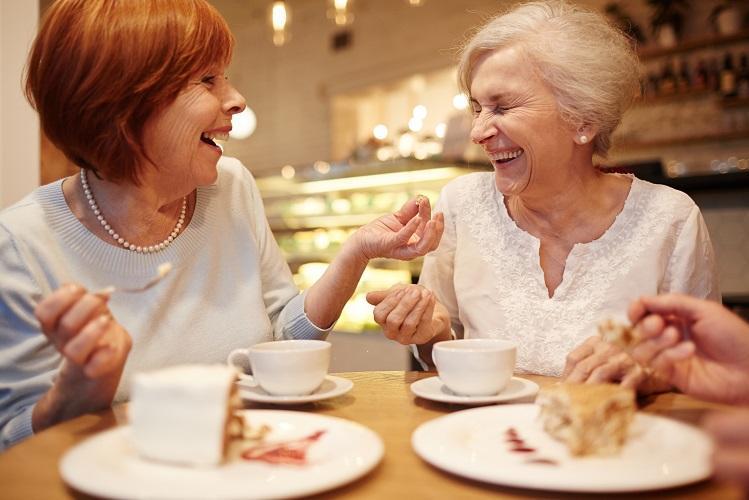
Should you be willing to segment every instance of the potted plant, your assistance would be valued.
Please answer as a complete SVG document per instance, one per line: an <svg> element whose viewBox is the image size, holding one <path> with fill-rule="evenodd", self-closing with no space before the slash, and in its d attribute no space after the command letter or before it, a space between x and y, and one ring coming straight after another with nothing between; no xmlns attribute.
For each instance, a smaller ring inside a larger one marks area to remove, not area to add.
<svg viewBox="0 0 749 500"><path fill-rule="evenodd" d="M729 35L737 33L742 29L742 13L739 0L723 0L714 7L709 17L709 21L716 33L723 35Z"/></svg>
<svg viewBox="0 0 749 500"><path fill-rule="evenodd" d="M690 0L647 0L648 5L653 9L651 24L652 31L659 45L666 47L672 47L676 45L682 34L683 23L685 14L690 5Z"/></svg>

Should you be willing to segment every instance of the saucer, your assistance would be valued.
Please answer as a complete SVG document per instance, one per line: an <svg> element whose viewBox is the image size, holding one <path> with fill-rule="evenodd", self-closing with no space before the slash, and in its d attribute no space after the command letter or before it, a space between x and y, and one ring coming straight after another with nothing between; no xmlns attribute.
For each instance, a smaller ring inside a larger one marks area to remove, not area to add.
<svg viewBox="0 0 749 500"><path fill-rule="evenodd" d="M301 404L306 403L324 400L342 395L348 392L353 386L353 382L345 378L330 375L326 376L321 386L312 393L307 395L297 395L287 396L271 395L254 382L251 376L243 375L237 383L239 390L239 395L244 399L249 401L285 405Z"/></svg>
<svg viewBox="0 0 749 500"><path fill-rule="evenodd" d="M441 381L438 376L434 376L417 381L411 384L410 388L412 393L419 397L435 401L449 403L455 403L467 405L475 405L508 402L526 398L534 397L539 391L539 386L535 382L519 377L513 377L505 388L498 394L487 396L470 396L457 394L446 387Z"/></svg>

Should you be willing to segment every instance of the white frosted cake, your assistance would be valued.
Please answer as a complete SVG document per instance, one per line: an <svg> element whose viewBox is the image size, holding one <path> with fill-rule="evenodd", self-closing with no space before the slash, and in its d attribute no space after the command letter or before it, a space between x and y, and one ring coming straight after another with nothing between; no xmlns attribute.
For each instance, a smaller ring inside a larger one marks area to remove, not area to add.
<svg viewBox="0 0 749 500"><path fill-rule="evenodd" d="M181 365L146 373L137 374L133 380L129 413L133 442L138 453L144 458L187 465L216 465L224 460L231 432L230 428L235 419L234 410L239 407L239 398L236 391L236 371L224 365Z"/></svg>

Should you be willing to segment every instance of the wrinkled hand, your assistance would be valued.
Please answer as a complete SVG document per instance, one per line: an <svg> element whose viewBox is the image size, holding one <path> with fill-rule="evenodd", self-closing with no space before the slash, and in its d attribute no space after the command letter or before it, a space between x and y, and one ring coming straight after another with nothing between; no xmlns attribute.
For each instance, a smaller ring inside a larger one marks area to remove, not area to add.
<svg viewBox="0 0 749 500"><path fill-rule="evenodd" d="M629 314L631 322L638 325L641 341L632 351L632 356L640 363L649 365L659 376L687 394L703 399L728 403L749 403L749 325L720 304L683 295L670 294L656 297L643 297L630 305Z"/></svg>
<svg viewBox="0 0 749 500"><path fill-rule="evenodd" d="M39 321L43 332L63 356L65 360L55 383L74 392L83 388L79 384L93 384L101 389L103 398L111 400L125 364L131 345L131 337L112 317L107 305L108 297L89 293L77 285L64 285L42 300L35 308L35 315Z"/></svg>
<svg viewBox="0 0 749 500"><path fill-rule="evenodd" d="M366 299L370 304L375 305L374 314L375 321L381 326L386 337L405 345L427 343L437 334L440 323L434 320L434 313L437 302L431 291L419 285L408 285L398 284L385 291L368 292Z"/></svg>
<svg viewBox="0 0 749 500"><path fill-rule="evenodd" d="M444 217L440 212L431 217L431 207L428 199L423 196L417 196L407 202L395 213L382 216L357 230L353 237L359 253L366 260L380 257L404 260L410 260L423 255L437 248L444 229Z"/></svg>
<svg viewBox="0 0 749 500"><path fill-rule="evenodd" d="M646 378L646 374L642 367L635 362L629 354L620 348L602 340L600 336L594 335L568 354L564 371L562 377L564 381L572 383L604 383L619 382L626 387L636 388Z"/></svg>

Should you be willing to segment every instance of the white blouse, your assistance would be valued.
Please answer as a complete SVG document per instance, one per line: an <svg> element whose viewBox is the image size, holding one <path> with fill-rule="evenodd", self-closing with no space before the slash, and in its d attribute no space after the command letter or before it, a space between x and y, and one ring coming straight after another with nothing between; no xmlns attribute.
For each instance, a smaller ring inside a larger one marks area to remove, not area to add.
<svg viewBox="0 0 749 500"><path fill-rule="evenodd" d="M438 249L426 257L419 282L432 291L449 312L454 334L460 338L490 337L512 340L518 345L516 371L560 377L568 353L595 332L598 322L609 317L625 320L628 304L641 295L677 292L720 301L712 246L700 210L687 195L673 189L634 178L623 208L609 229L596 241L575 244L567 259L562 281L550 299L539 260L540 240L518 227L508 213L502 195L496 188L493 172L466 174L444 186L435 210L445 213L445 231Z"/></svg>

